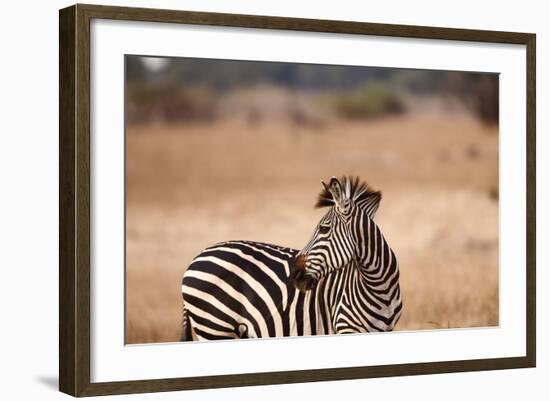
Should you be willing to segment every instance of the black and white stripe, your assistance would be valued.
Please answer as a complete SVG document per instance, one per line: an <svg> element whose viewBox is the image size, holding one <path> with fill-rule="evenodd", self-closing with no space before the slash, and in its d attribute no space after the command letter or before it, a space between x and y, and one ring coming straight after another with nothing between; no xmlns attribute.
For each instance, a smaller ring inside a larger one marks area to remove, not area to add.
<svg viewBox="0 0 550 401"><path fill-rule="evenodd" d="M348 178L333 179L320 196L318 207L331 206L326 215L322 218L306 248L299 250L250 241L229 241L207 248L194 259L184 275L182 286L184 302L184 323L182 340L273 337L352 333L392 330L400 317L402 307L399 283L399 272L396 257L372 218L380 200L380 193L371 191L366 186Z"/></svg>

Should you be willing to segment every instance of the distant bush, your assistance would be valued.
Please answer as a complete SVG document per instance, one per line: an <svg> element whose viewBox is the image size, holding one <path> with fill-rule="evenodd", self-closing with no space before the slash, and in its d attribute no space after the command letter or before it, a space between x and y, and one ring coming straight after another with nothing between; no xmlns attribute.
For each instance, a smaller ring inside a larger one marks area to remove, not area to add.
<svg viewBox="0 0 550 401"><path fill-rule="evenodd" d="M131 123L150 122L154 121L167 122L213 120L216 116L216 98L209 90L202 88L175 89L171 86L161 84L143 83L129 85L127 89L127 121Z"/></svg>
<svg viewBox="0 0 550 401"><path fill-rule="evenodd" d="M499 118L499 82L494 76L488 75L480 75L473 78L472 91L470 97L472 98L471 105L473 112L479 117L481 121L487 124L498 124Z"/></svg>
<svg viewBox="0 0 550 401"><path fill-rule="evenodd" d="M498 75L490 73L467 74L460 72L449 72L442 83L443 93L449 95L458 97L464 105L468 109L484 123L491 125L498 124L499 118L499 82Z"/></svg>
<svg viewBox="0 0 550 401"><path fill-rule="evenodd" d="M334 108L337 115L343 118L352 119L361 119L378 117L390 114L398 114L405 111L405 107L403 102L397 93L390 87L381 83L369 83L356 90L338 96L334 103Z"/></svg>

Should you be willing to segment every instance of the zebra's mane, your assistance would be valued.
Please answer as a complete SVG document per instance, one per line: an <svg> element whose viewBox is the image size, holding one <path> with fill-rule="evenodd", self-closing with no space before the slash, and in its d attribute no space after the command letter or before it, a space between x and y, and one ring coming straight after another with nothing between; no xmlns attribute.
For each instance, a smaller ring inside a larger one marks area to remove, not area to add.
<svg viewBox="0 0 550 401"><path fill-rule="evenodd" d="M342 176L339 180L343 189L349 184L350 186L350 199L354 204L371 198L373 201L375 197L378 203L381 199L382 195L380 191L376 191L370 188L366 182L360 181L359 177ZM335 204L332 194L325 186L322 191L319 193L315 208L330 207Z"/></svg>

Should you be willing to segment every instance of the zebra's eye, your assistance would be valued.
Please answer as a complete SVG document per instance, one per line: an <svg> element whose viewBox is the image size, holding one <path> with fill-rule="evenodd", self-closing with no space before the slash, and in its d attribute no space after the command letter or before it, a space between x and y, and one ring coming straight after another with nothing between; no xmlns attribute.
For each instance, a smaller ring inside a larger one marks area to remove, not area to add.
<svg viewBox="0 0 550 401"><path fill-rule="evenodd" d="M320 225L319 228L319 233L322 234L327 234L330 230L330 225Z"/></svg>

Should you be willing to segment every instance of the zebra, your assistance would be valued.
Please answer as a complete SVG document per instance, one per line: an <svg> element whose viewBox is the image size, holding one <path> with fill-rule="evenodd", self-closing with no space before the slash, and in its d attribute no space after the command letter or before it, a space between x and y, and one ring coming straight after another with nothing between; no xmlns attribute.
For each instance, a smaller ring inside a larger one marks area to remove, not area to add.
<svg viewBox="0 0 550 401"><path fill-rule="evenodd" d="M184 274L182 281L182 291L184 306L182 341L362 333L393 330L401 315L402 307L398 263L396 257L373 218L381 200L381 192L372 190L366 183L351 177L332 177L328 185L321 181L323 187L315 206L329 208L316 227L310 240L302 250L252 241L229 241L210 246L196 256Z"/></svg>

